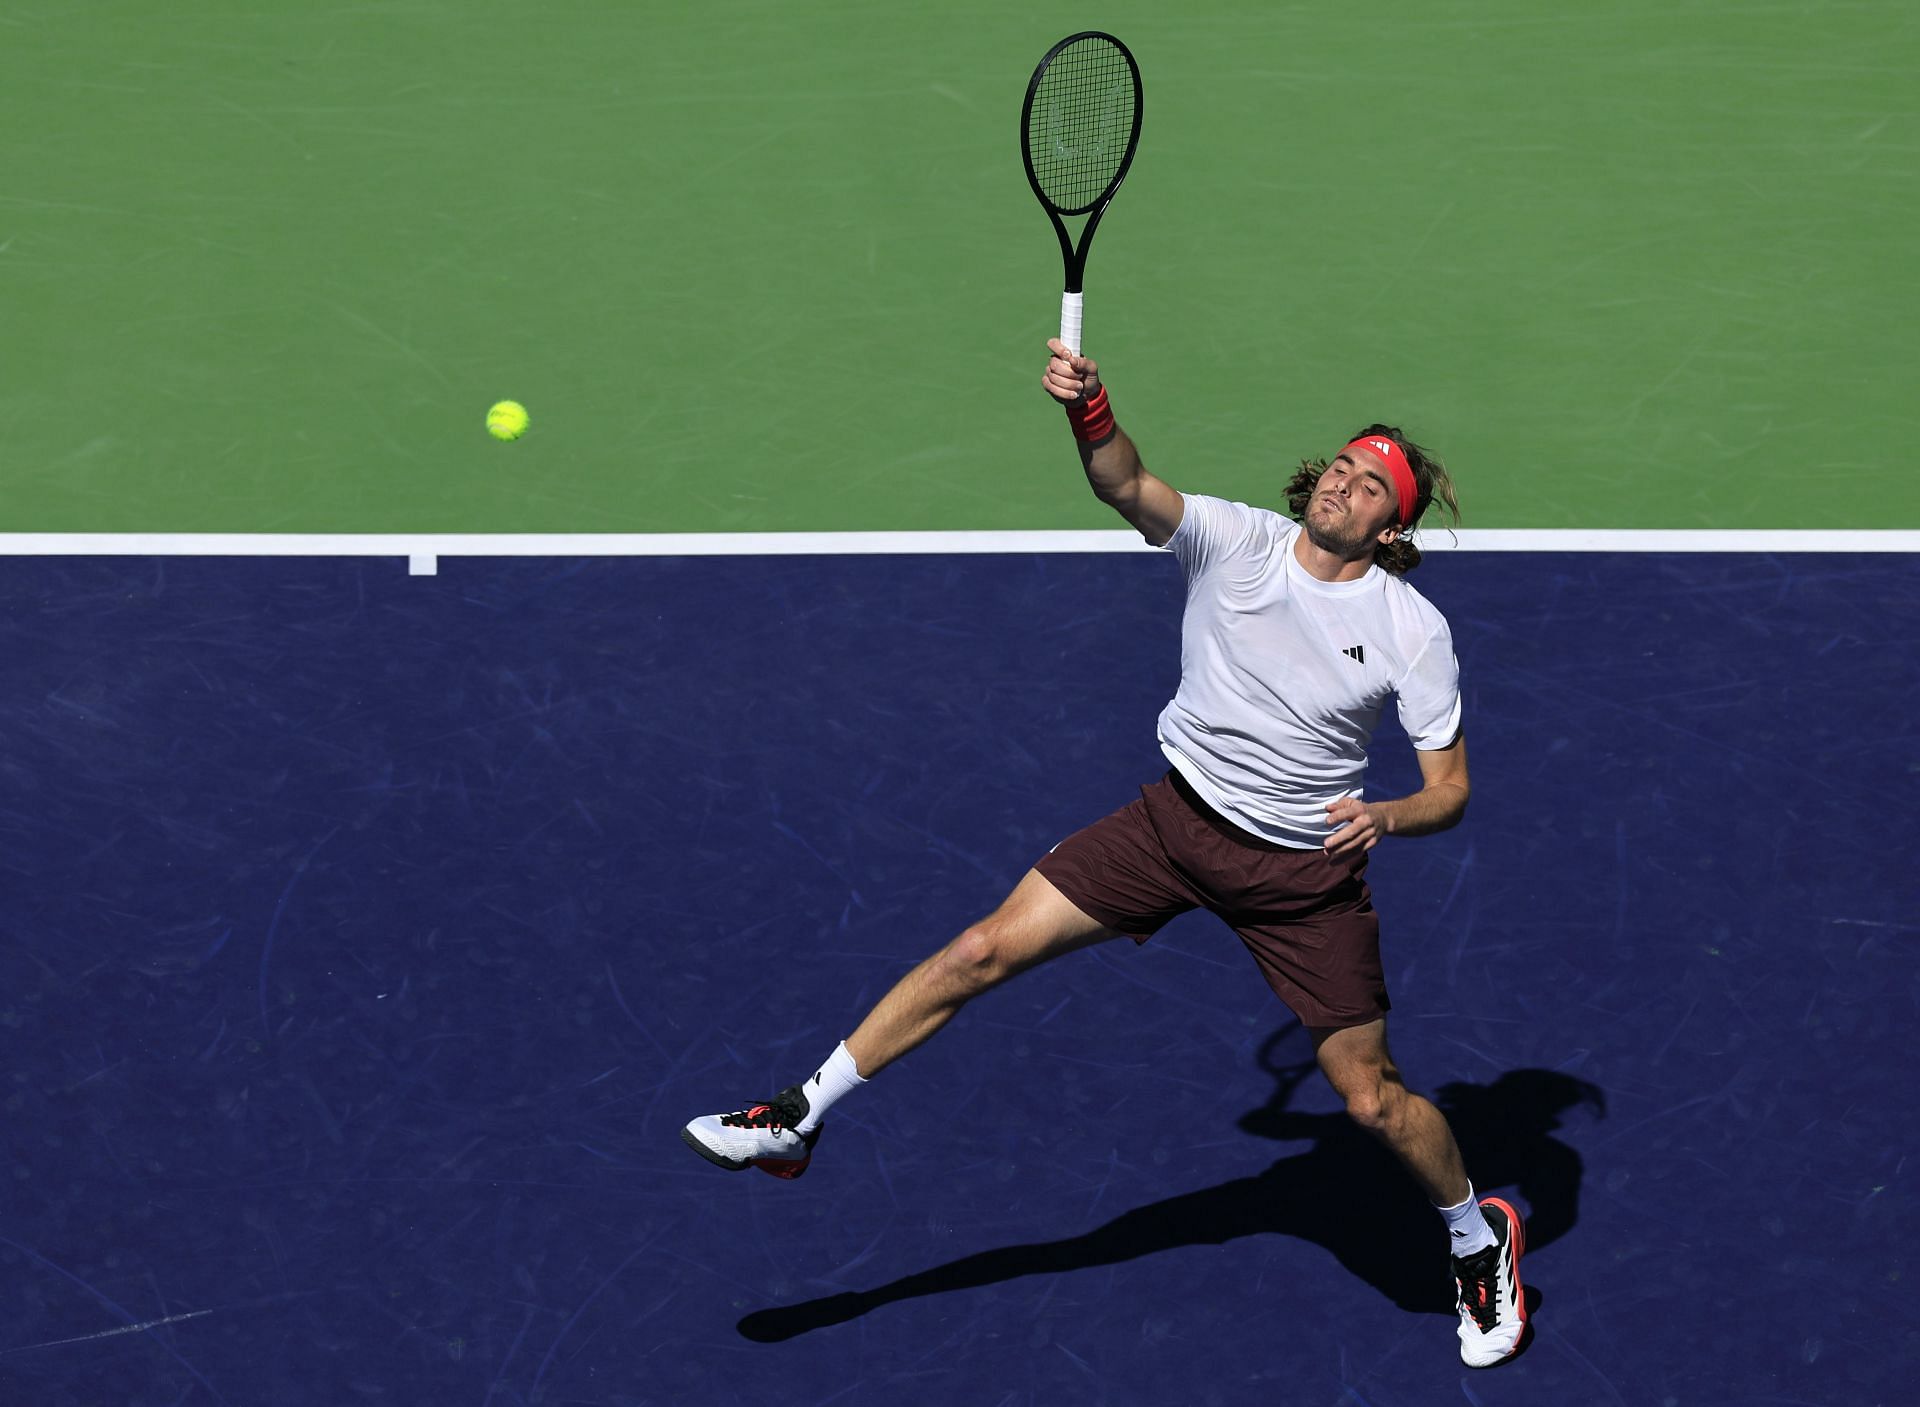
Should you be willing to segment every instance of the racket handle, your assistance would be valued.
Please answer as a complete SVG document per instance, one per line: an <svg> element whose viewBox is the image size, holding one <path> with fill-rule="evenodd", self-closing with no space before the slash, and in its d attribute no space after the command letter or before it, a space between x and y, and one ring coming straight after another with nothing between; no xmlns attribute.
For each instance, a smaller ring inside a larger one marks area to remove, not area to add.
<svg viewBox="0 0 1920 1407"><path fill-rule="evenodd" d="M1062 293L1060 341L1076 356L1081 350L1083 296L1080 291Z"/></svg>

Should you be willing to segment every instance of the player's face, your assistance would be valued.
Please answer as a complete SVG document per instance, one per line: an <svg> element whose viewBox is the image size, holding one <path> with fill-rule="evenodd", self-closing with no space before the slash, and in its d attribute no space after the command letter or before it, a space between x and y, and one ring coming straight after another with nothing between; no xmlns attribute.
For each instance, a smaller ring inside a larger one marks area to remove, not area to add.
<svg viewBox="0 0 1920 1407"><path fill-rule="evenodd" d="M1369 554L1384 532L1398 523L1397 496L1383 461L1365 450L1346 450L1333 460L1316 484L1303 524L1313 545L1347 558Z"/></svg>

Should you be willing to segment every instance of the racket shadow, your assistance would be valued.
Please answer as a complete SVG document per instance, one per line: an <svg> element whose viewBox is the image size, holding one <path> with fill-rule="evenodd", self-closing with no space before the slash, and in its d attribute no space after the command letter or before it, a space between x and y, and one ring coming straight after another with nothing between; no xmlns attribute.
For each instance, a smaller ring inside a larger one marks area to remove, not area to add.
<svg viewBox="0 0 1920 1407"><path fill-rule="evenodd" d="M738 1322L738 1333L754 1342L778 1342L854 1320L887 1305L921 1297L980 1289L1030 1276L1055 1275L1120 1263L1185 1246L1217 1245L1249 1236L1285 1235L1322 1245L1350 1272L1407 1312L1452 1314L1454 1293L1433 1211L1394 1159L1341 1113L1303 1113L1287 1107L1300 1080L1298 1068L1270 1068L1281 1083L1273 1098L1238 1121L1242 1131L1282 1141L1311 1141L1310 1149L1281 1158L1262 1172L1135 1208L1083 1235L978 1252L867 1290L847 1292L750 1313ZM1575 1225L1583 1167L1577 1151L1552 1137L1566 1111L1581 1105L1604 1117L1604 1093L1590 1083L1556 1071L1519 1068L1486 1085L1452 1083L1437 1093L1481 1193L1511 1186L1525 1202L1529 1254L1566 1234Z"/></svg>

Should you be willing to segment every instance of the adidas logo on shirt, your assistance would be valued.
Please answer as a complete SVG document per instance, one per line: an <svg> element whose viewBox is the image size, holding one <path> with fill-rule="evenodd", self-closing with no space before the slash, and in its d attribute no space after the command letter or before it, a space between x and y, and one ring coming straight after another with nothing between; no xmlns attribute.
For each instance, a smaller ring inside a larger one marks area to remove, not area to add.
<svg viewBox="0 0 1920 1407"><path fill-rule="evenodd" d="M1354 645L1344 649L1342 653L1360 663L1364 663L1364 647L1360 645Z"/></svg>

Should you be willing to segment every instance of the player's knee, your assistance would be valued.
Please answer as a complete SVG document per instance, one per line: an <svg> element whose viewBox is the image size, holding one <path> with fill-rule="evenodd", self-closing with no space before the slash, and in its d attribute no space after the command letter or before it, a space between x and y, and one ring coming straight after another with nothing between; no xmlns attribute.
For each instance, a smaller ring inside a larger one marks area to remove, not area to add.
<svg viewBox="0 0 1920 1407"><path fill-rule="evenodd" d="M1382 1132L1390 1122L1394 1088L1374 1071L1346 1080L1340 1091L1345 1102L1346 1112L1355 1123L1372 1133Z"/></svg>
<svg viewBox="0 0 1920 1407"><path fill-rule="evenodd" d="M1346 1104L1346 1112L1355 1123L1370 1132L1379 1132L1385 1125L1384 1106L1377 1096L1369 1094L1355 1094L1348 1097Z"/></svg>
<svg viewBox="0 0 1920 1407"><path fill-rule="evenodd" d="M1003 979L1008 973L1009 963L1003 934L990 919L967 928L947 948L945 965L948 975L955 985L969 994L984 990Z"/></svg>

